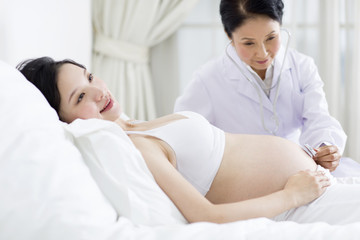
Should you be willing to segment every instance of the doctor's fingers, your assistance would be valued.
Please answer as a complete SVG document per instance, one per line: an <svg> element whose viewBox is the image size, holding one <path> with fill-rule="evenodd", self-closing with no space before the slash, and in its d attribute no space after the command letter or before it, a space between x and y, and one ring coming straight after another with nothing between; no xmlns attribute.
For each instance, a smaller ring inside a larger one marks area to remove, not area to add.
<svg viewBox="0 0 360 240"><path fill-rule="evenodd" d="M324 162L331 162L340 160L342 156L339 152L334 152L336 153L332 153L325 155L320 156L316 155L314 158L315 161Z"/></svg>
<svg viewBox="0 0 360 240"><path fill-rule="evenodd" d="M332 172L333 171L339 166L340 160L335 160L337 161L321 161L323 162L316 161L316 163L320 165L326 169L327 169Z"/></svg>
<svg viewBox="0 0 360 240"><path fill-rule="evenodd" d="M333 145L329 145L331 146L323 146L317 149L317 153L316 153L315 157L320 157L336 153L339 151L337 146Z"/></svg>

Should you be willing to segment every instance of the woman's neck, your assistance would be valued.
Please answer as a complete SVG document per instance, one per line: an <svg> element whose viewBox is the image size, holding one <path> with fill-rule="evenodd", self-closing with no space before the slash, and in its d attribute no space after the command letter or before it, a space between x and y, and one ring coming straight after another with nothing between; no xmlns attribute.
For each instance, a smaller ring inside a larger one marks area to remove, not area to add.
<svg viewBox="0 0 360 240"><path fill-rule="evenodd" d="M253 69L255 73L257 73L259 77L263 80L265 79L266 75L266 70L268 69L259 70L252 68Z"/></svg>
<svg viewBox="0 0 360 240"><path fill-rule="evenodd" d="M124 131L128 131L131 130L134 126L134 124L132 124L132 121L127 121L121 118L119 118L113 122L117 123Z"/></svg>

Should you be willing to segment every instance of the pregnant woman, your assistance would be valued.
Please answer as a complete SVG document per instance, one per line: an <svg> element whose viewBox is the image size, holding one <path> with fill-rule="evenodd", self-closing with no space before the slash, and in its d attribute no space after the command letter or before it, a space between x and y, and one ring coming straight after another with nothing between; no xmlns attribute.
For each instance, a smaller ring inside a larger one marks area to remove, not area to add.
<svg viewBox="0 0 360 240"><path fill-rule="evenodd" d="M346 223L360 220L360 214L356 211L360 203L360 184L332 184L331 175L313 161L298 145L280 137L256 135L229 134L213 126L202 116L193 112L181 112L165 116L151 121L135 123L120 119L121 111L119 104L113 97L103 81L87 71L85 67L71 60L56 61L47 57L24 61L18 68L44 95L50 104L58 113L60 120L69 123L78 118L84 119L95 118L114 121L126 132L136 147L140 151L157 183L175 204L189 222L209 221L221 223L258 217L266 217L278 220L291 220L301 222L324 221L331 223ZM313 206L320 210L314 212ZM351 199L350 206L347 201Z"/></svg>

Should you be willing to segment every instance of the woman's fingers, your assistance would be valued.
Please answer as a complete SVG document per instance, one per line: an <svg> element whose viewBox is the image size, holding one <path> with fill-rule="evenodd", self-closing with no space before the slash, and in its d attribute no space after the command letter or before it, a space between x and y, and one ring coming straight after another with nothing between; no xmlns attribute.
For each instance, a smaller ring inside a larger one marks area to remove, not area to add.
<svg viewBox="0 0 360 240"><path fill-rule="evenodd" d="M297 206L300 206L309 202L313 200L322 195L327 187L331 185L330 180L326 172L322 171L314 171L306 170L292 176L288 181L284 189L286 191L293 195L296 202Z"/></svg>
<svg viewBox="0 0 360 240"><path fill-rule="evenodd" d="M324 171L317 171L316 170L315 175L317 179L316 179L319 184L322 188L325 188L331 185L330 179L326 174Z"/></svg>
<svg viewBox="0 0 360 240"><path fill-rule="evenodd" d="M325 188L331 185L330 179L327 175L325 171L314 171L306 170L301 172L303 173L301 174L307 175L310 177L309 181L316 185L318 185L321 189L324 188Z"/></svg>

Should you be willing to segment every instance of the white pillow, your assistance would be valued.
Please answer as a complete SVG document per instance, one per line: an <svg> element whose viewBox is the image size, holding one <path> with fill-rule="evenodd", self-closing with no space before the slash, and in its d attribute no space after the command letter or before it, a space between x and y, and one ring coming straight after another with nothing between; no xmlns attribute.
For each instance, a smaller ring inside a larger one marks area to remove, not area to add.
<svg viewBox="0 0 360 240"><path fill-rule="evenodd" d="M0 61L0 197L0 239L62 239L86 239L117 222L118 214L100 190L85 164L79 151L67 138L61 122L59 121L56 113L49 105L41 93L14 68Z"/></svg>
<svg viewBox="0 0 360 240"><path fill-rule="evenodd" d="M95 119L82 120L78 119L65 128L72 134L75 143L82 154L95 179L105 194L110 200L118 211L120 215L129 218L134 224L155 225L164 224L183 223L187 222L172 202L156 183L147 166L141 154L135 147L124 131L116 124L112 122L103 120Z"/></svg>

